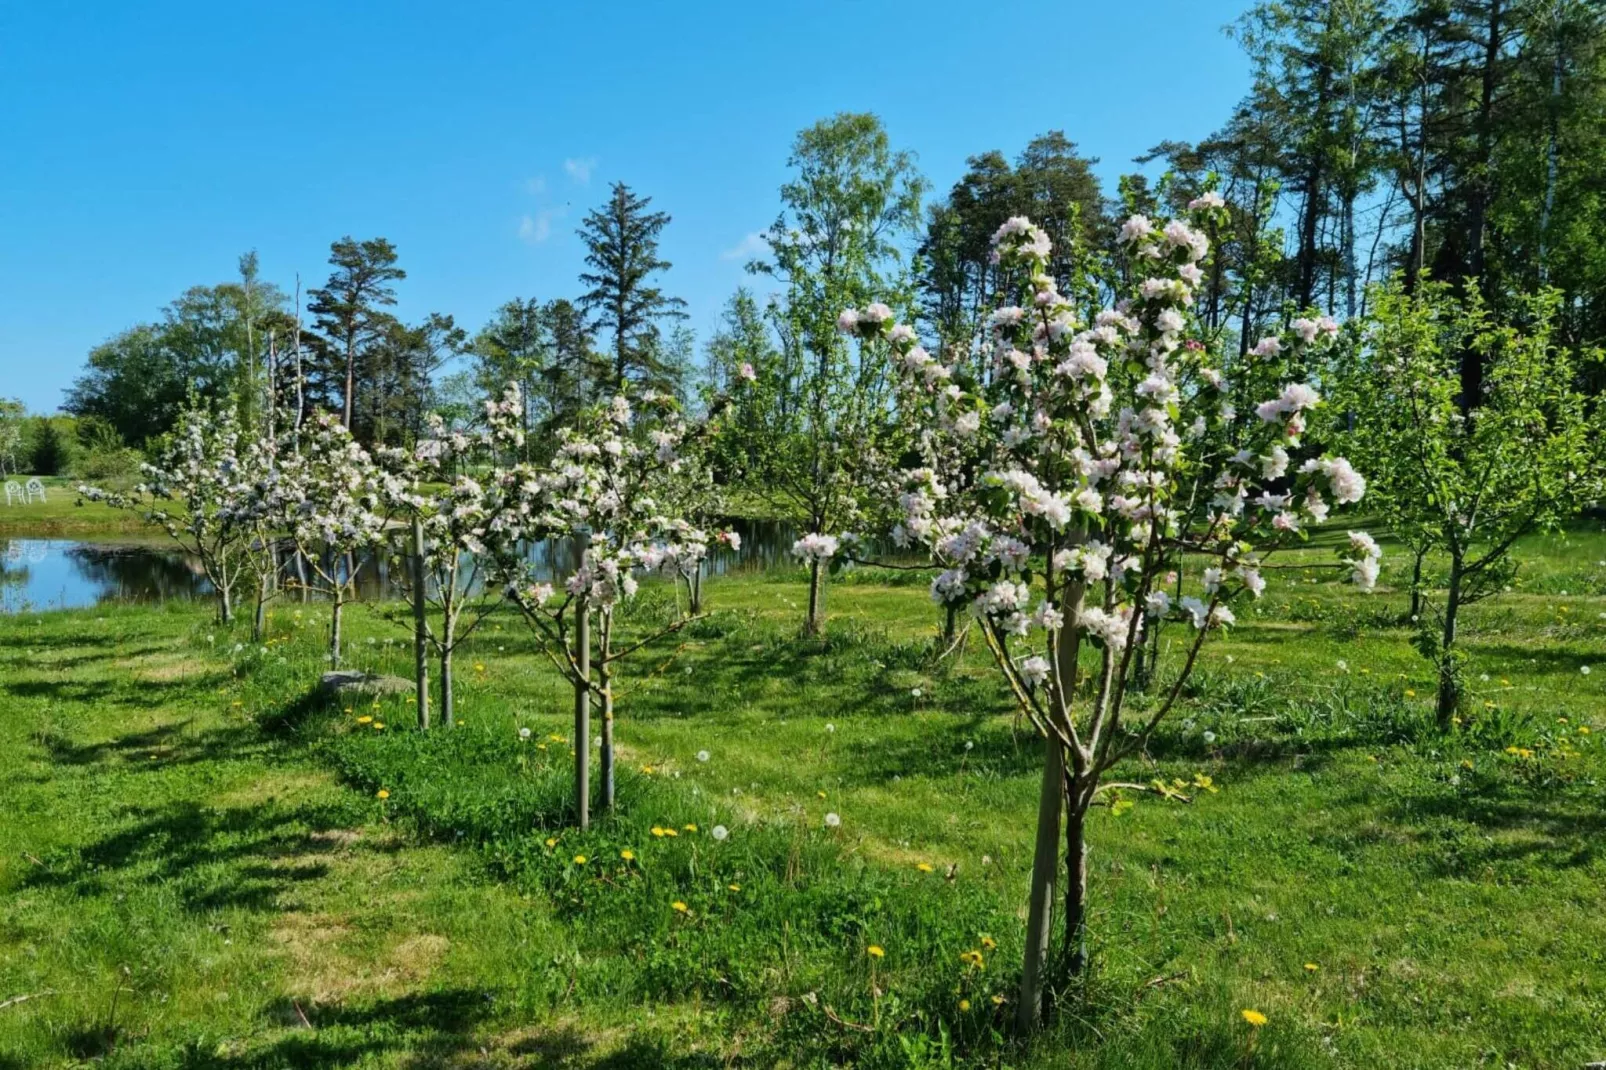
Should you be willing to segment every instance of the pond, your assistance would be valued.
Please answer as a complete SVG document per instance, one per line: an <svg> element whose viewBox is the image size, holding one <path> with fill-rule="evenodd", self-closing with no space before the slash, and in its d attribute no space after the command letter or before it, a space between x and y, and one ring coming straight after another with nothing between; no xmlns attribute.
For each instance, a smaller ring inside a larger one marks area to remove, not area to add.
<svg viewBox="0 0 1606 1070"><path fill-rule="evenodd" d="M198 562L168 543L88 538L79 539L13 537L0 539L0 614L86 607L115 602L159 602L208 596L212 590ZM796 536L790 526L774 521L742 520L730 525L743 536L741 550L712 549L706 568L711 575L796 566L789 549ZM549 540L531 545L531 556L543 578L556 582L566 578L576 565L579 551L570 540ZM364 599L395 597L399 592L390 578L389 562L370 557L357 564L357 586ZM294 577L297 563L291 558L285 562L286 575Z"/></svg>

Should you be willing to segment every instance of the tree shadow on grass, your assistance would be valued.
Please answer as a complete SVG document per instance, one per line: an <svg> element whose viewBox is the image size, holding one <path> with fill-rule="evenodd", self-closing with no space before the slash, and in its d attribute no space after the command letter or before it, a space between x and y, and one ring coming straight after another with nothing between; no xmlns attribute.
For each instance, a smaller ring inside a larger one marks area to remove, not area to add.
<svg viewBox="0 0 1606 1070"><path fill-rule="evenodd" d="M1590 867L1601 855L1600 845L1606 836L1606 817L1598 803L1575 791L1542 790L1508 782L1486 782L1470 792L1421 793L1397 799L1382 812L1385 820L1413 830L1433 845L1429 865L1435 876L1446 878L1480 877L1492 871L1505 879L1522 879L1524 873Z"/></svg>
<svg viewBox="0 0 1606 1070"><path fill-rule="evenodd" d="M332 1070L359 1065L374 1065L386 1055L404 1054L401 1066L413 1068L460 1066L459 1057L482 1050L475 1029L496 1009L491 992L464 987L411 994L355 1005L322 1006L284 1001L275 1016L281 1021L286 1010L296 1022L304 1015L311 1028L300 1028L263 1047L233 1056L197 1043L176 1066L176 1070Z"/></svg>
<svg viewBox="0 0 1606 1070"><path fill-rule="evenodd" d="M327 859L338 851L394 849L328 833L350 827L354 816L349 805L307 805L288 807L269 803L219 809L186 801L135 810L132 825L68 852L56 854L28 876L22 886L67 888L80 895L104 895L109 885L130 881L162 883L174 891L185 908L199 913L231 906L260 911L278 909L282 895L296 886L327 874Z"/></svg>
<svg viewBox="0 0 1606 1070"><path fill-rule="evenodd" d="M213 687L226 678L222 673L207 673L176 680L148 680L125 677L95 681L31 679L9 681L4 685L7 692L20 699L42 699L63 704L114 705L144 709L161 705L177 695Z"/></svg>
<svg viewBox="0 0 1606 1070"><path fill-rule="evenodd" d="M40 741L56 765L87 766L115 761L125 763L127 770L144 772L219 761L233 761L260 756L275 745L248 725L225 726L198 732L186 731L193 721L186 719L98 742L78 744L59 732L47 731L40 736Z"/></svg>
<svg viewBox="0 0 1606 1070"><path fill-rule="evenodd" d="M1557 643L1522 645L1507 643L1481 642L1475 637L1469 637L1462 645L1472 659L1474 665L1487 665L1494 672L1493 666L1519 667L1523 673L1557 674L1579 678L1581 667L1593 664L1600 659L1581 649L1574 650Z"/></svg>

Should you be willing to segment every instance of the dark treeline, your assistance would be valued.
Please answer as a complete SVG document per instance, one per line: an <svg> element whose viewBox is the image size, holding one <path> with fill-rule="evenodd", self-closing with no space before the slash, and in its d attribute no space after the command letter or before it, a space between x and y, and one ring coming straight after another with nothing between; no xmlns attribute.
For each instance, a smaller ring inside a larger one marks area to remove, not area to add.
<svg viewBox="0 0 1606 1070"><path fill-rule="evenodd" d="M474 419L475 400L513 380L524 386L532 451L578 410L626 382L691 399L750 362L771 386L744 419L760 437L791 421L822 423L838 347L828 328L836 309L868 293L899 294L947 348L973 351L986 316L1010 284L988 260L988 238L1008 216L1029 215L1053 238L1062 291L1098 300L1112 275L1080 278L1091 253L1120 271L1112 223L1128 211L1167 213L1214 187L1232 210L1200 295L1199 316L1242 353L1262 331L1309 307L1344 320L1366 312L1368 285L1396 274L1471 288L1495 312L1519 316L1527 295L1549 287L1559 292L1558 340L1581 351L1606 341L1601 173L1606 173L1606 63L1602 0L1268 0L1229 26L1253 68L1252 90L1216 132L1198 142L1162 141L1135 160L1143 169L1106 190L1066 131L1050 130L1019 149L978 152L949 191L922 205L925 183L872 116L836 116L799 135L793 156L800 177L782 190L783 211L754 270L762 292L738 291L699 358L657 244L671 217L622 182L582 222L586 257L571 296L512 297L475 333L441 312L407 324L391 311L407 275L397 248L383 237L334 241L322 285L276 284L260 279L254 253L241 257L236 279L186 290L152 323L137 325L96 347L64 404L114 445L140 446L168 428L190 393L235 399L247 421L267 410L270 391L291 410L337 412L364 444L411 442L431 410L459 423ZM1464 369L1468 396L1477 396L1478 363Z"/></svg>

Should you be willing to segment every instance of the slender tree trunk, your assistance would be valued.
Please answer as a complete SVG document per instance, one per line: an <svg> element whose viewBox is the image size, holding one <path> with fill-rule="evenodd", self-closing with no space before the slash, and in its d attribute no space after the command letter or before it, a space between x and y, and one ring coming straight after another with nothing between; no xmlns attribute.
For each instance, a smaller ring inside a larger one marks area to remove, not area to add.
<svg viewBox="0 0 1606 1070"><path fill-rule="evenodd" d="M339 669L341 660L341 642L343 603L340 592L336 592L331 614L330 651L330 663L332 669Z"/></svg>
<svg viewBox="0 0 1606 1070"><path fill-rule="evenodd" d="M454 640L448 639L441 649L440 660L441 719L443 724L450 729L455 723L455 703L453 670Z"/></svg>
<svg viewBox="0 0 1606 1070"><path fill-rule="evenodd" d="M413 595L415 677L418 726L422 731L430 727L430 703L427 612L424 532L422 518L415 516L412 521L412 559L410 563Z"/></svg>
<svg viewBox="0 0 1606 1070"><path fill-rule="evenodd" d="M226 625L232 623L233 615L231 600L231 591L229 583L218 583L219 600L219 616L220 622Z"/></svg>
<svg viewBox="0 0 1606 1070"><path fill-rule="evenodd" d="M1426 548L1414 552L1413 567L1410 588L1410 601L1408 617L1409 622L1415 623L1419 620L1422 609L1423 583L1423 567Z"/></svg>
<svg viewBox="0 0 1606 1070"><path fill-rule="evenodd" d="M253 622L252 640L256 643L261 643L265 630L266 607L269 595L268 588L268 577L264 575L259 577Z"/></svg>
<svg viewBox="0 0 1606 1070"><path fill-rule="evenodd" d="M695 615L700 614L702 610L702 562L699 562L689 581L689 598L690 614Z"/></svg>
<svg viewBox="0 0 1606 1070"><path fill-rule="evenodd" d="M1563 73L1563 55L1559 16L1556 28L1555 56L1553 60L1551 93L1549 104L1546 174L1539 222L1538 267L1539 281L1542 287L1548 279L1548 240L1557 182L1559 145L1559 118Z"/></svg>
<svg viewBox="0 0 1606 1070"><path fill-rule="evenodd" d="M603 723L601 733L600 762L601 796L598 807L605 811L613 808L615 792L614 713L613 694L611 688L612 668L610 664L612 620L611 611L605 610L600 630L601 657L598 671L601 694Z"/></svg>
<svg viewBox="0 0 1606 1070"><path fill-rule="evenodd" d="M822 563L816 559L811 564L807 615L805 625L805 634L810 637L817 637L823 632L823 605L824 569Z"/></svg>
<svg viewBox="0 0 1606 1070"><path fill-rule="evenodd" d="M1462 597L1464 560L1460 554L1453 554L1441 638L1437 703L1437 717L1440 730L1448 730L1459 705L1459 681L1452 656L1456 639L1458 613Z"/></svg>
<svg viewBox="0 0 1606 1070"><path fill-rule="evenodd" d="M1017 1026L1021 1033L1032 1033L1043 1020L1045 1010L1043 997L1051 942L1055 882L1057 874L1064 773L1064 755L1058 740L1044 739L1045 755L1040 791L1034 854L1029 890L1025 952L1017 1012Z"/></svg>
<svg viewBox="0 0 1606 1070"><path fill-rule="evenodd" d="M1066 880L1063 894L1066 972L1070 976L1079 976L1088 966L1086 903L1087 899L1087 863L1086 824L1087 807L1083 800L1083 795L1079 785L1072 798L1068 799L1065 826L1065 856Z"/></svg>
<svg viewBox="0 0 1606 1070"><path fill-rule="evenodd" d="M574 712L575 802L577 821L581 831L589 828L589 771L590 709L590 637L591 627L589 605L583 598L577 602L575 611L577 676L574 681L575 697Z"/></svg>
<svg viewBox="0 0 1606 1070"><path fill-rule="evenodd" d="M354 407L353 400L355 377L355 354L354 339L349 336L346 343L345 366L345 378L343 404L343 424L349 432L351 428Z"/></svg>

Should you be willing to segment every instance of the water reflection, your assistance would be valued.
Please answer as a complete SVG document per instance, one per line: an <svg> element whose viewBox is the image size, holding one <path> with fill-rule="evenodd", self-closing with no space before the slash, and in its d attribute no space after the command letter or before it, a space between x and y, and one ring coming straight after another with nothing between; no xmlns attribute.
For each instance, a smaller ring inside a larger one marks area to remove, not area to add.
<svg viewBox="0 0 1606 1070"><path fill-rule="evenodd" d="M9 613L92 606L110 602L159 602L209 595L212 590L198 562L165 543L11 538L0 541L0 611ZM706 567L709 574L718 575L796 566L788 551L796 536L790 526L774 521L736 521L730 525L743 536L740 551L714 547ZM578 565L579 548L571 539L552 539L530 545L529 554L539 578L558 584ZM353 568L358 591L365 600L391 598L399 593L385 555L372 555L341 565L341 573ZM316 595L294 589L297 583L316 584L307 563L286 552L280 569L289 589L282 597L286 601L315 600Z"/></svg>

